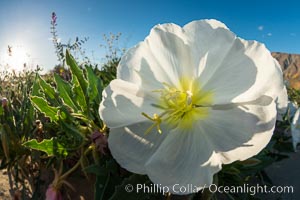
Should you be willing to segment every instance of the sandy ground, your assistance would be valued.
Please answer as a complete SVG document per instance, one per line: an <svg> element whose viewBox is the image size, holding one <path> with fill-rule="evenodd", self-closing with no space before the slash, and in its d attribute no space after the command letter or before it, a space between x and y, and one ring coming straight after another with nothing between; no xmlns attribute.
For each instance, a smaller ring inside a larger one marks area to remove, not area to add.
<svg viewBox="0 0 300 200"><path fill-rule="evenodd" d="M270 193L266 194L262 194L262 199L275 200L279 199L284 200L296 200L300 199L300 152L295 153L289 153L290 158L275 163L271 166L265 169L271 178L273 182L274 186L284 187L285 186L293 186L293 192L288 193L284 192L280 194L272 194ZM9 185L8 178L6 170L2 170L0 173L0 200L8 200L12 199L9 190L10 190Z"/></svg>
<svg viewBox="0 0 300 200"><path fill-rule="evenodd" d="M12 199L9 191L10 190L9 185L8 179L7 172L6 170L2 170L1 172L0 170L0 199L3 200L8 200Z"/></svg>

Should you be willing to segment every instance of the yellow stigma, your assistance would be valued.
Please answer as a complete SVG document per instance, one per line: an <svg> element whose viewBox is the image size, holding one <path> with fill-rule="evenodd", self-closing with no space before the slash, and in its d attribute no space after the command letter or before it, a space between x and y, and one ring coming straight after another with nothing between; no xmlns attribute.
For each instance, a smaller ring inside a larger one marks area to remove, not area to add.
<svg viewBox="0 0 300 200"><path fill-rule="evenodd" d="M148 133L156 126L159 133L161 133L160 124L165 123L174 127L185 128L183 129L191 128L194 122L202 119L208 116L209 107L212 103L212 99L213 95L212 92L203 91L200 86L200 82L186 78L180 79L180 84L176 87L166 83L163 83L164 87L165 88L153 91L160 93L160 99L158 103L153 105L162 110L161 114L154 114L153 118L149 117L149 115L142 113L145 117L154 122L154 124L147 129L145 133Z"/></svg>

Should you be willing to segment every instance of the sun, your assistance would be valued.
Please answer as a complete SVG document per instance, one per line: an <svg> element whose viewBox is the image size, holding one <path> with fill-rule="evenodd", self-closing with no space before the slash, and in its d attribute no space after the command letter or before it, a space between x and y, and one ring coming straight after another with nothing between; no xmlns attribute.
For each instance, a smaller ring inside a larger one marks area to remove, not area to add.
<svg viewBox="0 0 300 200"><path fill-rule="evenodd" d="M30 56L22 45L16 45L12 46L8 45L6 50L3 54L2 52L1 61L1 63L0 63L7 71L11 71L13 70L19 72L27 68L29 63L30 57Z"/></svg>

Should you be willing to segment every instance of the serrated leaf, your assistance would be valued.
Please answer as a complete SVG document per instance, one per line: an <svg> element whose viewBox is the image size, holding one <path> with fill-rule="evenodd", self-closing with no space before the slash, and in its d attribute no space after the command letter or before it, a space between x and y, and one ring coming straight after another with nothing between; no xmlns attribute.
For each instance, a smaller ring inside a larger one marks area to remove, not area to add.
<svg viewBox="0 0 300 200"><path fill-rule="evenodd" d="M65 104L71 108L76 112L77 111L77 107L73 101L72 96L72 86L68 83L63 80L59 75L55 74L54 75L55 81L57 85L57 89L59 93L59 97L62 99Z"/></svg>
<svg viewBox="0 0 300 200"><path fill-rule="evenodd" d="M84 136L81 133L76 127L64 122L65 121L60 121L61 128L65 131L68 135L73 137L74 141L77 145L80 145L82 143L83 139Z"/></svg>
<svg viewBox="0 0 300 200"><path fill-rule="evenodd" d="M37 74L36 73L35 81L33 85L31 95L34 96L38 96L42 97L42 93L41 95L40 90L39 77L38 79L39 75Z"/></svg>
<svg viewBox="0 0 300 200"><path fill-rule="evenodd" d="M69 50L66 50L66 62L67 64L70 68L72 75L73 79L75 75L76 79L77 78L80 85L80 86L84 92L85 94L87 90L87 85L88 85L87 81L84 76L82 69L79 68L75 60L71 54L70 54Z"/></svg>
<svg viewBox="0 0 300 200"><path fill-rule="evenodd" d="M55 121L54 122L58 120L58 111L59 111L58 107L53 107L49 105L48 104L48 103L44 98L36 96L31 96L31 98L30 99L34 107L44 114L45 114L45 116L49 117L51 121Z"/></svg>
<svg viewBox="0 0 300 200"><path fill-rule="evenodd" d="M74 118L71 114L70 109L69 107L63 104L60 108L59 106L59 118L64 121L68 123L72 123L74 119Z"/></svg>
<svg viewBox="0 0 300 200"><path fill-rule="evenodd" d="M75 96L75 98L74 96L76 102L81 108L84 113L87 109L87 104L86 99L84 93L84 92L80 86L79 82L76 76L73 76L72 79L73 86L72 90Z"/></svg>
<svg viewBox="0 0 300 200"><path fill-rule="evenodd" d="M30 140L24 143L23 144L23 145L32 149L33 149L45 152L49 156L56 156L58 155L67 156L68 154L67 150L54 138L50 138L52 139L45 139L41 142L39 142L35 139Z"/></svg>
<svg viewBox="0 0 300 200"><path fill-rule="evenodd" d="M38 75L37 77L41 88L43 90L45 97L49 98L51 101L51 103L57 103L56 96L56 92L54 88L42 78Z"/></svg>
<svg viewBox="0 0 300 200"><path fill-rule="evenodd" d="M87 90L90 102L94 101L95 98L100 95L102 91L99 91L99 89L101 90L102 88L98 88L98 85L99 79L95 74L93 70L90 66L87 66L86 68L87 72L88 86L88 90Z"/></svg>

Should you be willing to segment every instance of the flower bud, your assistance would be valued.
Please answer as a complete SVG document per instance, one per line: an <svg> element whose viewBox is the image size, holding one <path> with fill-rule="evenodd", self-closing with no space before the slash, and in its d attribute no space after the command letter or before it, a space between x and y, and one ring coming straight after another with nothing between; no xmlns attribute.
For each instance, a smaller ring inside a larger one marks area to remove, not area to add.
<svg viewBox="0 0 300 200"><path fill-rule="evenodd" d="M61 191L59 191L55 188L54 188L52 184L50 185L49 185L47 190L46 193L46 200L62 200L62 196L60 192Z"/></svg>
<svg viewBox="0 0 300 200"><path fill-rule="evenodd" d="M91 136L92 141L96 144L97 149L103 154L105 155L106 154L106 150L108 145L107 137L104 133L97 130L98 131L93 132L93 134Z"/></svg>
<svg viewBox="0 0 300 200"><path fill-rule="evenodd" d="M57 18L56 13L54 12L52 12L52 17L51 17L53 25L54 23L55 25Z"/></svg>
<svg viewBox="0 0 300 200"><path fill-rule="evenodd" d="M8 101L6 97L3 97L1 101L2 103L2 107L6 107L8 102Z"/></svg>

